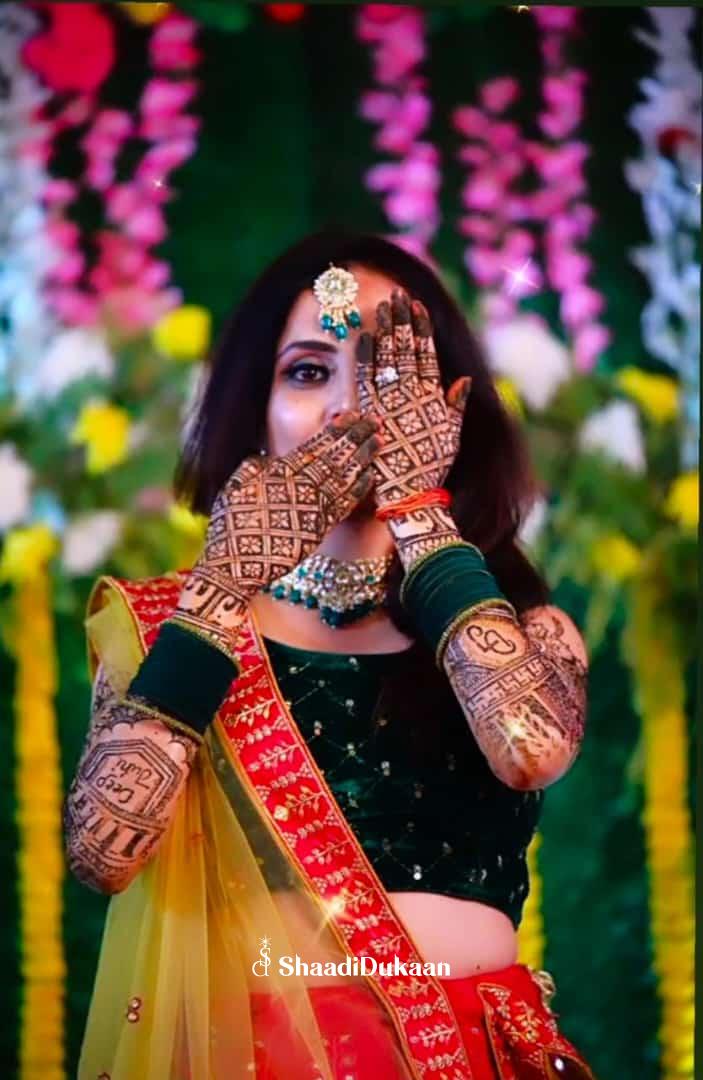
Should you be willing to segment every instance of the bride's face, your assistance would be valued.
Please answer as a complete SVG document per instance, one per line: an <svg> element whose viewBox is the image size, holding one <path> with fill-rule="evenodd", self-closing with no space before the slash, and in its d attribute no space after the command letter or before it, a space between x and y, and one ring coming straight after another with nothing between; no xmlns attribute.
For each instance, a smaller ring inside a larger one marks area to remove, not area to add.
<svg viewBox="0 0 703 1080"><path fill-rule="evenodd" d="M281 456L300 445L323 428L337 412L359 409L356 373L356 349L359 336L362 332L375 332L375 309L382 300L388 300L397 282L382 273L352 264L351 269L359 284L357 303L361 316L361 328L349 329L347 338L339 342L333 334L321 330L319 324L320 308L311 288L300 294L292 308L277 345L274 373L267 410L267 446L270 456Z"/></svg>

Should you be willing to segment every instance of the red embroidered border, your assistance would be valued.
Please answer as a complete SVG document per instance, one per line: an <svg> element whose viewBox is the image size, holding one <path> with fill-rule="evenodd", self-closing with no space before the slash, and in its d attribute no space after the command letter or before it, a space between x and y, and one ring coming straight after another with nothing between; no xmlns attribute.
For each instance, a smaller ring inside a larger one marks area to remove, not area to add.
<svg viewBox="0 0 703 1080"><path fill-rule="evenodd" d="M387 902L387 894L316 765L281 694L252 616L243 623L237 655L242 669L220 709L217 718L254 797L267 814L271 824L329 922L345 952L353 956L370 955L380 962L424 963L409 934ZM377 972L365 977L374 991L381 997L397 1030L410 1067L418 1079L432 1073L444 1080L472 1080L472 1070L455 1016L441 983L430 975L383 975ZM118 589L134 613L145 649L150 648L164 619L168 617L177 602L184 574L134 581L106 579ZM343 901L338 912L330 903Z"/></svg>

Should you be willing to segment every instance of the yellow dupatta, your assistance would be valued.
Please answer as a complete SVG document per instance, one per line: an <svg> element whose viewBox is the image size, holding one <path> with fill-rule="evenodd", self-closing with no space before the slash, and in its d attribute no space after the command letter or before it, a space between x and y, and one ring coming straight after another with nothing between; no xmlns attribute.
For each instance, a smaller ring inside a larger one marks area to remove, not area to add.
<svg viewBox="0 0 703 1080"><path fill-rule="evenodd" d="M276 1038L263 1047L252 1018L250 994L269 994L310 1061L310 1077L334 1080L333 1061L321 1033L305 977L280 973L275 962L261 975L262 956L294 956L310 946L339 963L346 954L306 883L282 850L274 833L237 771L229 742L217 717L206 736L166 833L151 860L124 891L111 897L79 1064L78 1080L236 1080L256 1075L257 1053L263 1054L274 1075L286 1078L286 1061L277 1061ZM144 640L132 611L117 588L105 588L103 578L91 595L87 627L91 676L100 662L116 694L124 693L144 654ZM410 1080L418 1075L399 1041L394 1053L397 1080ZM384 1005L361 978L353 981L369 1006L383 1014ZM358 1008L358 993L348 1009Z"/></svg>

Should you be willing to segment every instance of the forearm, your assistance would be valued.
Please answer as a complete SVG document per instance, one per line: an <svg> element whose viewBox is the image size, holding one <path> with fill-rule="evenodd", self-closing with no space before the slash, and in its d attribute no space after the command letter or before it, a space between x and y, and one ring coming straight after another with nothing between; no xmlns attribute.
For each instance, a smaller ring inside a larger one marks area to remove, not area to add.
<svg viewBox="0 0 703 1080"><path fill-rule="evenodd" d="M549 786L567 772L579 752L584 732L586 703L585 670L577 671L536 644L507 609L487 606L476 611L450 635L443 657L443 667L465 714L475 738L495 774L510 787L520 790L533 790Z"/></svg>
<svg viewBox="0 0 703 1080"><path fill-rule="evenodd" d="M478 599L462 603L463 582L449 580L443 591L456 594L455 620L451 620L451 604L447 629L441 636L438 656L478 744L495 774L507 785L517 789L537 789L551 784L567 771L579 750L583 735L586 703L586 658L580 647L578 633L565 615L551 606L535 609L542 617L528 619L524 628L506 600L477 552L469 574L476 574ZM408 580L432 563L432 552L463 542L450 513L442 507L428 507L389 521ZM414 612L421 630L430 614L423 609ZM434 587L424 593L437 597L441 588Z"/></svg>
<svg viewBox="0 0 703 1080"><path fill-rule="evenodd" d="M388 522L400 560L406 572L421 557L430 552L462 539L457 526L449 510L441 506L430 506L401 515L395 518L391 517Z"/></svg>
<svg viewBox="0 0 703 1080"><path fill-rule="evenodd" d="M167 828L187 779L199 745L198 737L164 722L151 710L134 701L108 696L103 700L100 692L96 698L94 717L81 759L64 804L64 821L66 852L69 867L78 879L98 891L111 894L123 890L152 857Z"/></svg>
<svg viewBox="0 0 703 1080"><path fill-rule="evenodd" d="M102 892L121 892L151 858L167 828L207 728L239 671L231 654L204 634L177 619L167 619L123 696L115 696L101 668L96 676L92 721L86 747L64 806L68 865L79 879Z"/></svg>

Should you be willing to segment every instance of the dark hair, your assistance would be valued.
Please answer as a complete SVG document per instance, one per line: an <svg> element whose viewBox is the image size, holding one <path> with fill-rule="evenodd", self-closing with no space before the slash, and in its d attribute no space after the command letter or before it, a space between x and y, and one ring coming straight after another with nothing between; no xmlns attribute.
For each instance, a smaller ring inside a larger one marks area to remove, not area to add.
<svg viewBox="0 0 703 1080"><path fill-rule="evenodd" d="M194 511L209 515L216 494L243 459L258 450L264 435L267 405L275 367L276 346L294 301L331 262L339 266L361 265L386 274L426 306L431 317L444 390L461 375L473 377L457 456L444 484L453 494L452 512L462 537L480 546L502 590L518 611L550 600L548 586L517 545L516 533L539 492L521 430L499 397L481 349L458 306L429 265L382 237L333 227L304 238L280 255L255 281L229 319L209 359L210 373L174 475L175 495L189 502ZM403 567L395 559L389 577L389 612L397 627L411 636L416 635L398 599Z"/></svg>

